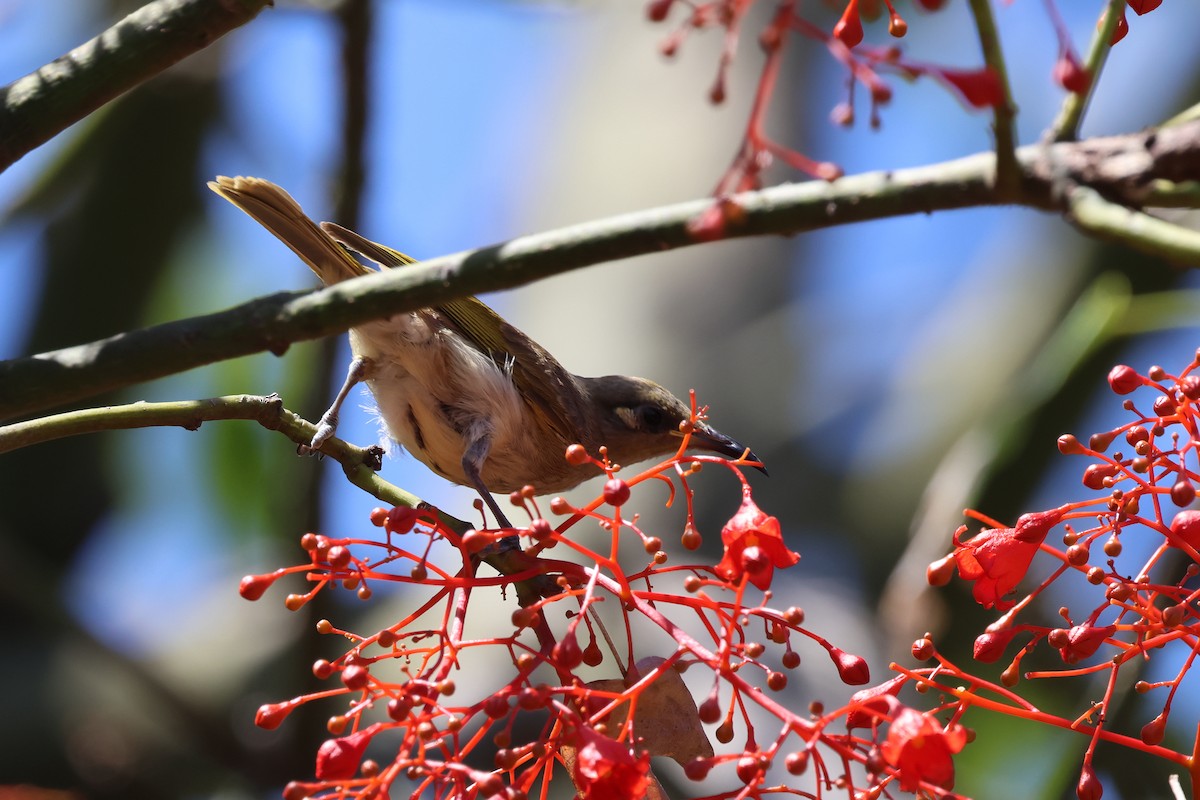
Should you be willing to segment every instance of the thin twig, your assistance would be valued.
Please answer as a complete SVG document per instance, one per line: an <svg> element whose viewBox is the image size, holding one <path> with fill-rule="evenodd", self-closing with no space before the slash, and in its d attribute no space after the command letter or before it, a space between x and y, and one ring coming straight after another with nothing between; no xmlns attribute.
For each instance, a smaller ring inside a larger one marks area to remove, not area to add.
<svg viewBox="0 0 1200 800"><path fill-rule="evenodd" d="M1082 94L1068 92L1058 116L1052 128L1052 142L1072 141L1078 138L1079 128L1084 113L1092 97L1111 46L1111 40L1126 0L1110 0L1106 8L1090 44L1084 65L1089 81L1086 91Z"/></svg>
<svg viewBox="0 0 1200 800"><path fill-rule="evenodd" d="M973 16L985 62L992 71L1000 86L1002 100L994 109L993 123L996 153L995 187L1000 196L1013 197L1018 195L1020 181L1016 151L1016 137L1014 129L1015 106L999 36L991 6L991 0L970 0L969 6Z"/></svg>

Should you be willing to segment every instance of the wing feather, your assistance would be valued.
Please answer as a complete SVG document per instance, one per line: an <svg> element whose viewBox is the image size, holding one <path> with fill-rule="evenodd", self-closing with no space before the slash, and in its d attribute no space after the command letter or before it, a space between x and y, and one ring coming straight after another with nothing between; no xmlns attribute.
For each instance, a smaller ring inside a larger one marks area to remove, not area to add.
<svg viewBox="0 0 1200 800"><path fill-rule="evenodd" d="M486 354L501 369L509 373L523 399L545 428L553 431L565 446L588 436L588 419L582 412L585 400L577 380L547 351L474 296L454 300L434 308L436 313L477 349ZM340 244L385 268L401 267L417 263L416 259L384 245L368 240L356 233L334 223L323 222L320 228Z"/></svg>

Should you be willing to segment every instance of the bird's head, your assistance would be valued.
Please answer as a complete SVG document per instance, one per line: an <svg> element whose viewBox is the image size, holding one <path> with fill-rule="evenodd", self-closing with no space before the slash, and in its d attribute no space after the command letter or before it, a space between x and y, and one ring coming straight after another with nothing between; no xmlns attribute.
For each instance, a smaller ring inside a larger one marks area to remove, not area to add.
<svg viewBox="0 0 1200 800"><path fill-rule="evenodd" d="M642 378L623 376L583 378L600 443L607 446L610 458L616 463L628 465L652 458L669 455L678 449L683 435L679 424L690 417L690 407L660 385ZM731 458L738 458L748 450L745 446L703 422L698 422L691 435L690 449L710 451ZM749 453L750 460L759 460L754 454Z"/></svg>

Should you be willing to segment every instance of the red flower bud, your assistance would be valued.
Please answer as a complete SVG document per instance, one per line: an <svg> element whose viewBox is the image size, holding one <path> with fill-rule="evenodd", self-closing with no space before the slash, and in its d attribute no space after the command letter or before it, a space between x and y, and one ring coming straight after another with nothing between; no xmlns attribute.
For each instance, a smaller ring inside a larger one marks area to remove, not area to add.
<svg viewBox="0 0 1200 800"><path fill-rule="evenodd" d="M973 649L973 658L982 663L992 663L998 660L1017 632L1014 628L1002 631L992 632L985 632L976 638Z"/></svg>
<svg viewBox="0 0 1200 800"><path fill-rule="evenodd" d="M605 484L603 490L603 495L605 500L609 505L616 506L621 506L628 502L631 494L630 487L624 480L617 478L611 478Z"/></svg>
<svg viewBox="0 0 1200 800"><path fill-rule="evenodd" d="M344 668L341 675L341 679L344 685L349 689L356 691L366 688L369 681L369 671L364 667L360 665L352 665Z"/></svg>
<svg viewBox="0 0 1200 800"><path fill-rule="evenodd" d="M1200 550L1200 510L1186 510L1178 513L1171 522L1170 530L1194 549Z"/></svg>
<svg viewBox="0 0 1200 800"><path fill-rule="evenodd" d="M1086 468L1082 480L1083 484L1088 488L1095 490L1100 490L1106 488L1105 483L1105 479L1114 477L1119 468L1116 464L1101 463L1093 464Z"/></svg>
<svg viewBox="0 0 1200 800"><path fill-rule="evenodd" d="M583 660L583 652L573 631L564 636L564 638L555 644L552 650L552 656L557 665L568 670L575 669Z"/></svg>
<svg viewBox="0 0 1200 800"><path fill-rule="evenodd" d="M1102 433L1094 433L1089 438L1089 448L1094 451L1099 452L1105 452L1117 435L1118 431L1114 430Z"/></svg>
<svg viewBox="0 0 1200 800"><path fill-rule="evenodd" d="M1112 625L1101 627L1086 625L1076 625L1066 631L1066 642L1058 645L1053 644L1059 651L1064 663L1073 664L1094 654L1109 636L1113 635L1116 631L1116 626Z"/></svg>
<svg viewBox="0 0 1200 800"><path fill-rule="evenodd" d="M1132 367L1125 365L1117 365L1111 369L1108 375L1108 381L1111 389L1118 395L1127 395L1143 385L1143 379Z"/></svg>
<svg viewBox="0 0 1200 800"><path fill-rule="evenodd" d="M862 41L864 34L858 10L858 0L850 0L838 22L833 29L832 35L839 40L848 48L853 48Z"/></svg>
<svg viewBox="0 0 1200 800"><path fill-rule="evenodd" d="M1084 94L1088 89L1091 83L1091 75L1078 60L1074 53L1068 51L1061 54L1056 62L1053 71L1055 81L1064 88L1075 94Z"/></svg>
<svg viewBox="0 0 1200 800"><path fill-rule="evenodd" d="M1100 800L1103 793L1103 787L1093 768L1088 764L1082 768L1080 777L1077 787L1077 797L1081 800Z"/></svg>
<svg viewBox="0 0 1200 800"><path fill-rule="evenodd" d="M648 5L646 11L648 20L655 22L660 22L666 19L674 0L653 0Z"/></svg>
<svg viewBox="0 0 1200 800"><path fill-rule="evenodd" d="M377 522L381 509L376 509L371 512L371 519L374 524L381 524L388 533L406 534L414 528L422 513L419 509L403 506L397 506L387 511L382 523Z"/></svg>
<svg viewBox="0 0 1200 800"><path fill-rule="evenodd" d="M257 601L273 583L278 576L274 575L248 575L243 577L239 585L239 594L245 599L251 601Z"/></svg>
<svg viewBox="0 0 1200 800"><path fill-rule="evenodd" d="M859 656L847 653L839 648L831 646L829 653L835 664L840 678L846 685L863 685L870 681L869 667L865 659Z"/></svg>
<svg viewBox="0 0 1200 800"><path fill-rule="evenodd" d="M1140 734L1142 741L1148 745L1155 746L1159 745L1164 738L1166 721L1167 721L1166 712L1164 711L1157 716L1143 727Z"/></svg>
<svg viewBox="0 0 1200 800"><path fill-rule="evenodd" d="M352 777L357 771L363 754L372 737L381 725L377 724L344 737L326 740L319 749L316 762L316 778L323 780L344 780Z"/></svg>
<svg viewBox="0 0 1200 800"><path fill-rule="evenodd" d="M330 566L335 569L343 569L349 565L352 557L350 549L342 545L335 545L328 550L327 560Z"/></svg>
<svg viewBox="0 0 1200 800"><path fill-rule="evenodd" d="M806 771L809 759L809 755L807 750L801 750L790 753L785 759L785 767L790 774L795 775L801 775Z"/></svg>
<svg viewBox="0 0 1200 800"><path fill-rule="evenodd" d="M954 555L950 554L937 561L930 564L926 570L926 577L929 585L938 587L947 585L952 577L955 567L955 562Z"/></svg>
<svg viewBox="0 0 1200 800"><path fill-rule="evenodd" d="M1076 455L1081 454L1085 451L1077 438L1071 434L1064 434L1058 438L1058 448L1061 454L1066 455Z"/></svg>
<svg viewBox="0 0 1200 800"><path fill-rule="evenodd" d="M255 716L255 725L266 730L275 730L294 708L300 703L303 698L296 698L285 702L261 705Z"/></svg>

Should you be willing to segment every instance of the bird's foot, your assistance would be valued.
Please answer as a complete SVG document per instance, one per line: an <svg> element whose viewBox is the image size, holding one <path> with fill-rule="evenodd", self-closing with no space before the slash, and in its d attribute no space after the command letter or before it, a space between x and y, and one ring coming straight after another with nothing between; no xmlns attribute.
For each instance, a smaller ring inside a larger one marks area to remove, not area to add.
<svg viewBox="0 0 1200 800"><path fill-rule="evenodd" d="M316 424L316 432L308 446L309 450L314 451L319 450L322 445L332 437L336 430L339 415L337 407L330 407Z"/></svg>

